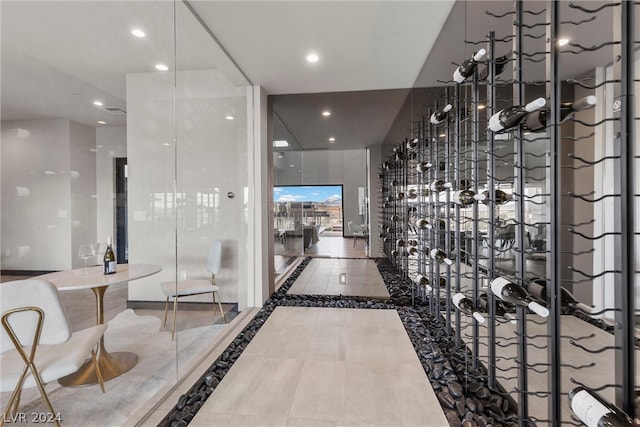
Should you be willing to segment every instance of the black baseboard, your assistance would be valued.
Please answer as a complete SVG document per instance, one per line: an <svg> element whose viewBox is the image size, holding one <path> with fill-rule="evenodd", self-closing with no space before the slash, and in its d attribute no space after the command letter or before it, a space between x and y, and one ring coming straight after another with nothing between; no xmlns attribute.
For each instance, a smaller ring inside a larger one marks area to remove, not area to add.
<svg viewBox="0 0 640 427"><path fill-rule="evenodd" d="M127 309L165 310L165 302L155 301L127 301ZM212 311L212 302L195 302L179 301L179 310L184 311ZM238 307L237 303L223 303L222 304L225 313L229 313L233 312L238 313ZM216 311L217 309L217 302L216 304Z"/></svg>

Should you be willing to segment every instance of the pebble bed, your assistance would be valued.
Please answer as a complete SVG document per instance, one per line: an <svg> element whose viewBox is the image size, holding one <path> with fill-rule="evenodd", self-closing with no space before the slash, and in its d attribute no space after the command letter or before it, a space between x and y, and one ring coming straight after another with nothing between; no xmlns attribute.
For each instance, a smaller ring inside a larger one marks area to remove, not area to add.
<svg viewBox="0 0 640 427"><path fill-rule="evenodd" d="M397 310L423 367L451 426L458 427L517 427L517 415L513 410L515 402L500 390L492 390L487 386L485 371L472 369L471 363L472 357L466 347L456 346L455 338L447 333L444 322L429 313L428 306L417 300L415 306L411 305L412 283L399 275L397 270L385 259L376 260L378 268L391 296L389 300L372 299L363 297L312 295L286 295L289 289L312 258L306 258L271 297L265 303L257 314L190 389L187 393L182 395L175 406L158 425L162 427L178 427L187 426L265 322L277 306L354 308L369 309L393 309Z"/></svg>

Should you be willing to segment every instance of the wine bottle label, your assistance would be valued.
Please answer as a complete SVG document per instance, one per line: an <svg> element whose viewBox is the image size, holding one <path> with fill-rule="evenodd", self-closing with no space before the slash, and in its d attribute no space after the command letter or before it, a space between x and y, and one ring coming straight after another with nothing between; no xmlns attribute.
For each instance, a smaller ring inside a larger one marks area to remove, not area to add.
<svg viewBox="0 0 640 427"><path fill-rule="evenodd" d="M104 264L104 274L112 274L116 272L116 261L105 261Z"/></svg>
<svg viewBox="0 0 640 427"><path fill-rule="evenodd" d="M532 112L538 110L546 105L546 99L542 97L540 97L529 103L525 105L524 109L528 112Z"/></svg>
<svg viewBox="0 0 640 427"><path fill-rule="evenodd" d="M586 390L581 390L572 397L571 402L571 408L577 417L588 427L598 427L598 423L601 418L611 412L608 408L596 399Z"/></svg>

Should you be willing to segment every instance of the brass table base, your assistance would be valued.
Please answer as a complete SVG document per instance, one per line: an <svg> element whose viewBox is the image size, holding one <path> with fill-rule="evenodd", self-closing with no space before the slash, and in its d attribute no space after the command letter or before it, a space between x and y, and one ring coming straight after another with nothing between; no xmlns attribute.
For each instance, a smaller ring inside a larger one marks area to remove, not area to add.
<svg viewBox="0 0 640 427"><path fill-rule="evenodd" d="M103 378L105 382L120 375L134 367L138 363L138 358L137 354L129 352L121 352L109 353L103 350L99 354L97 359ZM90 358L75 372L58 380L62 386L73 387L77 387L98 384L98 380L93 362Z"/></svg>

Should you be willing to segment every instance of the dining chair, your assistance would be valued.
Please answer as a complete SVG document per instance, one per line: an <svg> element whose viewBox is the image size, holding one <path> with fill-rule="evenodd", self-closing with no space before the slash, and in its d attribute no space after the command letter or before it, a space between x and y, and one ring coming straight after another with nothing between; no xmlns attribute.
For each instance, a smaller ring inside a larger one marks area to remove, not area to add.
<svg viewBox="0 0 640 427"><path fill-rule="evenodd" d="M100 387L104 393L104 383L94 350L107 328L107 324L96 325L73 333L67 315L56 287L47 281L36 279L26 279L7 282L0 284L0 303L2 328L0 332L0 392L13 391L12 395L0 421L0 427L6 421L11 419L8 414L17 415L22 388L37 387L48 410L55 417L55 412L45 390L45 384L76 372L90 355L95 367ZM52 419L55 425L59 426L58 419Z"/></svg>
<svg viewBox="0 0 640 427"><path fill-rule="evenodd" d="M348 228L351 233L352 233L353 237L353 247L355 248L357 245L357 238L361 236L364 240L366 245L366 234L364 229L363 226L357 226L353 224L353 221L349 221L348 224Z"/></svg>
<svg viewBox="0 0 640 427"><path fill-rule="evenodd" d="M216 297L217 295L217 304L223 319L225 323L227 323L225 314L221 304L219 293L220 287L216 285L216 276L220 273L222 264L222 242L219 240L214 240L210 247L206 262L207 270L212 274L209 280L196 279L162 282L161 285L162 290L166 297L163 324L166 327L168 308L169 301L173 303L172 341L175 335L178 298L183 297L211 293L215 312Z"/></svg>

